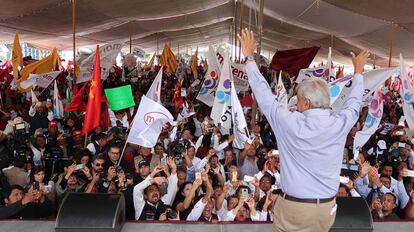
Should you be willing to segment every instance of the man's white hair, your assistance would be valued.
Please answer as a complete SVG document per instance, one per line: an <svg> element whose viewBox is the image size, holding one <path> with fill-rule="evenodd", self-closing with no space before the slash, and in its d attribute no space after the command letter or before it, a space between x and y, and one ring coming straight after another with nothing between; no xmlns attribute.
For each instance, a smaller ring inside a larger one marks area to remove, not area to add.
<svg viewBox="0 0 414 232"><path fill-rule="evenodd" d="M311 106L310 108L329 108L330 106L330 93L329 88L327 84L324 80L317 78L310 78L305 80L298 85L297 94L297 96L301 98L301 100L308 99L310 100Z"/></svg>

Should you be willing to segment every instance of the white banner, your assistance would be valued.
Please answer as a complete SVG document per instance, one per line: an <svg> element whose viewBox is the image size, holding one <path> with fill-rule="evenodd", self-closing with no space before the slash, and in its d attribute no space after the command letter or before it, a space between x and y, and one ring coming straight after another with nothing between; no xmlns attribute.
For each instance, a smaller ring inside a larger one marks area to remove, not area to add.
<svg viewBox="0 0 414 232"><path fill-rule="evenodd" d="M354 143L353 148L354 154L360 150L374 133L375 133L378 128L380 124L383 113L383 104L382 93L381 89L379 89L374 93L374 97L369 105L369 110L362 130L357 132L354 139ZM354 159L356 159L355 156Z"/></svg>
<svg viewBox="0 0 414 232"><path fill-rule="evenodd" d="M100 47L100 54L101 76L101 80L105 80L109 74L111 67L113 66L117 56L123 47L123 43L110 43L112 44L107 44ZM95 61L96 51L95 51L79 63L80 72L77 78L77 83L82 83L92 79L92 69Z"/></svg>
<svg viewBox="0 0 414 232"><path fill-rule="evenodd" d="M63 105L60 98L56 80L54 81L53 104L53 112L54 118L61 119L65 116L64 115Z"/></svg>
<svg viewBox="0 0 414 232"><path fill-rule="evenodd" d="M248 79L244 64L242 64L234 63L230 61L231 68L231 72L233 79L233 83L235 84L235 88L237 92L244 91L248 91L249 87ZM216 56L219 63L222 67L224 61L224 57L218 52L216 52Z"/></svg>
<svg viewBox="0 0 414 232"><path fill-rule="evenodd" d="M278 82L276 88L276 94L278 102L284 106L286 109L287 107L288 100L287 93L287 92L284 85L282 78L282 71L279 71L279 75Z"/></svg>
<svg viewBox="0 0 414 232"><path fill-rule="evenodd" d="M401 72L400 74L401 84L400 93L402 97L403 103L402 105L404 116L409 128L412 130L414 129L414 116L413 101L412 96L413 98L413 86L411 82L408 77L407 71L405 67L404 62L402 55L401 53L400 56L400 68Z"/></svg>
<svg viewBox="0 0 414 232"><path fill-rule="evenodd" d="M31 86L38 86L42 88L47 88L53 81L61 72L62 71L52 71L54 72L50 72L41 74L30 74L28 79L22 82L21 82L20 86L24 89L28 88Z"/></svg>
<svg viewBox="0 0 414 232"><path fill-rule="evenodd" d="M329 82L330 98L330 106L332 106L340 95L345 86L353 77L353 75L348 75L344 77L336 80L330 83Z"/></svg>
<svg viewBox="0 0 414 232"><path fill-rule="evenodd" d="M364 100L369 96L381 85L390 77L399 73L399 67L396 68L378 69L373 70L363 73L364 90ZM332 109L335 110L340 110L348 96L351 89L350 88L352 85L352 78L344 87L334 103L332 105Z"/></svg>
<svg viewBox="0 0 414 232"><path fill-rule="evenodd" d="M211 117L213 120L215 125L221 124L221 128L222 127L226 129L231 129L231 85L232 85L231 78L231 70L228 55L226 55L221 72L220 78L211 113Z"/></svg>
<svg viewBox="0 0 414 232"><path fill-rule="evenodd" d="M153 132L158 130L160 121L154 125L155 129L154 128L146 129L148 127L154 122L158 119L165 119L173 124L173 117L169 111L164 107L160 104L156 102L145 96L142 96L140 104L137 112L133 120L133 123L129 134L127 140L127 142L143 146L147 146L154 139L148 139L146 142L145 137L152 138L155 136L158 140L159 133L155 135ZM154 146L149 146L151 148Z"/></svg>
<svg viewBox="0 0 414 232"><path fill-rule="evenodd" d="M248 137L246 133L247 127L247 125L242 108L235 89L235 87L232 83L231 88L231 107L233 126L233 132L234 136L233 147L236 148L240 149L244 149L244 144L248 139Z"/></svg>
<svg viewBox="0 0 414 232"><path fill-rule="evenodd" d="M197 97L197 100L201 101L207 105L211 107L213 106L214 102L215 95L218 83L219 82L220 70L216 56L214 50L212 46L209 46L209 50L207 55L208 63L208 68L206 73L205 74L204 81Z"/></svg>
<svg viewBox="0 0 414 232"><path fill-rule="evenodd" d="M158 73L146 95L149 98L156 102L161 104L161 98L160 100L161 90L162 78L163 72L163 68L161 67Z"/></svg>

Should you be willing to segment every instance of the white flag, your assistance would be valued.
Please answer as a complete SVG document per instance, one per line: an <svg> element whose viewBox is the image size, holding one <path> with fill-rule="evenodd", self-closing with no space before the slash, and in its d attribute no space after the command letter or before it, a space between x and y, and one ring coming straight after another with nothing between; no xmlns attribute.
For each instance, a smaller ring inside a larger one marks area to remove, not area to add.
<svg viewBox="0 0 414 232"><path fill-rule="evenodd" d="M362 130L357 132L354 139L354 143L353 148L354 154L358 154L357 152L362 148L369 139L377 130L380 124L383 113L383 104L382 93L381 89L379 89L374 93L374 97L369 105L369 109L367 117L365 121L364 126ZM354 157L355 161L357 157Z"/></svg>
<svg viewBox="0 0 414 232"><path fill-rule="evenodd" d="M295 81L296 83L300 83L309 78L320 78L324 80L328 83L333 81L335 80L334 71L333 69L332 71L331 60L331 48L329 48L328 56L326 65L314 68L302 69L299 72L298 76Z"/></svg>
<svg viewBox="0 0 414 232"><path fill-rule="evenodd" d="M41 74L30 74L28 79L24 81L20 84L22 88L26 89L27 88L38 86L42 88L47 88L53 81L61 72L62 71L52 71L54 72L50 72Z"/></svg>
<svg viewBox="0 0 414 232"><path fill-rule="evenodd" d="M150 126L158 119L164 119L174 125L173 117L169 111L165 107L149 98L143 95L137 112L133 120L133 123L129 134L127 140L127 142L147 147L151 147L156 145L152 143L156 137L155 141L157 140L161 131L162 127L159 130L159 122L155 123L152 128L146 129ZM153 146L147 146L152 144Z"/></svg>
<svg viewBox="0 0 414 232"><path fill-rule="evenodd" d="M38 102L39 102L39 101L36 96L34 92L33 93L33 89L31 89L31 103Z"/></svg>
<svg viewBox="0 0 414 232"><path fill-rule="evenodd" d="M398 74L399 70L399 66L398 68L376 69L363 73L364 90L364 95L363 100L366 101L373 92L378 89L378 87L382 85L387 79L394 75ZM342 107L350 92L352 84L352 80L346 84L340 94L332 105L332 110L340 110Z"/></svg>
<svg viewBox="0 0 414 232"><path fill-rule="evenodd" d="M353 75L348 75L342 78L341 78L329 83L330 97L330 106L332 106L338 98L345 87L345 85L349 83L349 82L353 77Z"/></svg>
<svg viewBox="0 0 414 232"><path fill-rule="evenodd" d="M287 94L287 92L283 83L282 76L282 71L279 72L279 77L276 88L276 94L278 102L286 108L287 108L288 99Z"/></svg>
<svg viewBox="0 0 414 232"><path fill-rule="evenodd" d="M109 74L110 70L115 62L117 57L123 46L123 43L114 43L106 44L100 47L100 56L101 76L101 80L105 80ZM77 83L82 83L88 81L92 79L92 70L94 63L96 55L96 50L88 56L77 63L79 67L80 71L79 76L77 76Z"/></svg>
<svg viewBox="0 0 414 232"><path fill-rule="evenodd" d="M401 84L400 93L402 97L403 103L402 105L404 116L409 128L412 130L414 129L414 114L412 94L413 94L413 87L411 82L408 77L407 72L402 55L401 53L400 55L400 74Z"/></svg>
<svg viewBox="0 0 414 232"><path fill-rule="evenodd" d="M246 133L247 127L247 125L242 108L235 89L235 85L231 84L231 107L233 126L233 132L234 136L233 147L235 148L242 149L244 148L244 144L248 139L248 137Z"/></svg>
<svg viewBox="0 0 414 232"><path fill-rule="evenodd" d="M220 74L220 70L217 59L215 53L215 52L212 46L209 46L209 49L207 57L208 61L208 68L204 78L204 81L197 97L197 99L201 101L207 105L211 107L214 103L215 95L219 80Z"/></svg>
<svg viewBox="0 0 414 232"><path fill-rule="evenodd" d="M59 95L59 91L58 90L56 80L54 82L54 89L53 96L54 94L53 101L53 111L54 117L60 119L64 117L64 114L63 105Z"/></svg>
<svg viewBox="0 0 414 232"><path fill-rule="evenodd" d="M160 93L161 95L161 86L162 82L163 68L161 67L158 73L151 86L146 95L149 98L156 102L161 104Z"/></svg>
<svg viewBox="0 0 414 232"><path fill-rule="evenodd" d="M211 117L217 126L219 122L223 128L227 129L231 129L231 98L230 100L232 83L231 76L231 71L229 59L228 55L226 52L224 63L222 68L219 82L215 96L213 105L211 113Z"/></svg>

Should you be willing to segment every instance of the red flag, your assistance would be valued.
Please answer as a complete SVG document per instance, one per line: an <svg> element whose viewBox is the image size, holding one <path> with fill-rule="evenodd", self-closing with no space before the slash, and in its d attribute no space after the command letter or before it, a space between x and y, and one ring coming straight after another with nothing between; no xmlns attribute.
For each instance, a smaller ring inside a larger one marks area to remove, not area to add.
<svg viewBox="0 0 414 232"><path fill-rule="evenodd" d="M270 65L270 69L277 71L283 70L283 72L288 72L292 76L297 76L300 70L301 69L308 68L318 51L320 47L312 47L308 48L294 49L291 50L277 51L273 57Z"/></svg>
<svg viewBox="0 0 414 232"><path fill-rule="evenodd" d="M65 107L65 111L72 112L74 111L81 112L85 111L85 104L82 100L84 92L88 83L84 83L81 89L75 93L74 93L72 101ZM76 84L75 86L77 86ZM74 90L73 92L75 92ZM77 87L76 88L77 90ZM75 91L75 88L74 89Z"/></svg>
<svg viewBox="0 0 414 232"><path fill-rule="evenodd" d="M182 82L184 81L180 80L182 81L178 81L176 85L176 88L174 92L172 101L175 106L176 106L178 110L179 109L181 108L183 104L183 100L181 96L181 94Z"/></svg>
<svg viewBox="0 0 414 232"><path fill-rule="evenodd" d="M86 134L93 129L100 125L101 107L101 99L102 91L101 80L100 61L100 57L99 46L98 44L96 51L95 63L93 70L93 75L88 96L88 100L86 108L86 113L83 125L82 134Z"/></svg>

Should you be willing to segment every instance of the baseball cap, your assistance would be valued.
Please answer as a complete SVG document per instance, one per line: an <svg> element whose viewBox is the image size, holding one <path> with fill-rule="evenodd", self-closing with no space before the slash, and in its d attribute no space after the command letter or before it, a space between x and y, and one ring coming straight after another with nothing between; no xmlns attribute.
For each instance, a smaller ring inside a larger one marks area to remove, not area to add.
<svg viewBox="0 0 414 232"><path fill-rule="evenodd" d="M138 167L140 168L145 165L146 166L150 166L148 162L146 160L142 160L138 163Z"/></svg>
<svg viewBox="0 0 414 232"><path fill-rule="evenodd" d="M379 140L377 143L378 147L383 150L387 149L386 144L384 140Z"/></svg>
<svg viewBox="0 0 414 232"><path fill-rule="evenodd" d="M72 132L73 137L74 136L78 135L82 135L82 132L80 130L76 130Z"/></svg>
<svg viewBox="0 0 414 232"><path fill-rule="evenodd" d="M55 121L51 121L48 123L48 127L57 126L57 123Z"/></svg>

